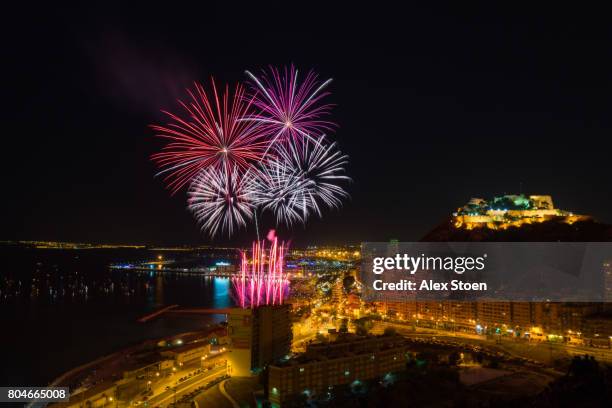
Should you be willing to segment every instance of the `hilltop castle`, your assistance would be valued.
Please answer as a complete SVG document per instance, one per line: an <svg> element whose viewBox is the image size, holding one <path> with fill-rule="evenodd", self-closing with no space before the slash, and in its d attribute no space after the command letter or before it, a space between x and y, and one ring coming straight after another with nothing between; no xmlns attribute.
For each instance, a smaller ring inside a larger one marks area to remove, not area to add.
<svg viewBox="0 0 612 408"><path fill-rule="evenodd" d="M477 228L502 229L553 220L569 224L590 219L590 216L580 215L555 208L551 195L533 195L527 196L521 195L506 195L494 197L490 200L479 198L471 198L468 203L453 213L455 228L464 228L469 230Z"/></svg>

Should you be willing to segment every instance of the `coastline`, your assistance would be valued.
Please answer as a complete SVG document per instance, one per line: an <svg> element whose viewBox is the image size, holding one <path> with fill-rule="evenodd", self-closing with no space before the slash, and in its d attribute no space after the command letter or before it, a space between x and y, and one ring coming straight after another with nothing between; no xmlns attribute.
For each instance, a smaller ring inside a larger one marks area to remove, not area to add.
<svg viewBox="0 0 612 408"><path fill-rule="evenodd" d="M145 350L146 347L152 343L158 343L162 341L170 342L177 338L202 337L214 330L217 325L212 325L202 330L183 332L177 334L147 339L135 345L125 347L119 350L80 365L71 369L57 377L47 385L52 386L65 386L72 387L77 382L86 378L94 367L100 367L106 364L111 364L136 352Z"/></svg>

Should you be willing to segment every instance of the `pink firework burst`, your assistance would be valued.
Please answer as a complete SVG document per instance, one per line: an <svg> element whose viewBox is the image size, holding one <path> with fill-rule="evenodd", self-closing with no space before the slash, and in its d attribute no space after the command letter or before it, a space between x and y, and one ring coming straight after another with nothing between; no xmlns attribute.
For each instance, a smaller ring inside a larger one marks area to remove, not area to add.
<svg viewBox="0 0 612 408"><path fill-rule="evenodd" d="M250 78L254 96L254 104L261 112L247 117L247 121L261 124L271 140L271 144L277 141L284 142L290 140L300 142L306 139L312 139L312 135L317 135L334 129L338 126L333 122L324 119L330 113L332 105L321 102L330 93L323 90L333 80L329 79L321 83L315 71L309 71L301 82L299 81L298 70L292 65L288 68L286 67L281 71L271 66L268 71L262 71L262 75L258 77L249 71L245 72Z"/></svg>
<svg viewBox="0 0 612 408"><path fill-rule="evenodd" d="M191 182L200 171L209 167L231 169L236 168L245 171L253 164L261 160L268 149L269 141L262 125L255 121L244 121L240 119L251 114L253 106L251 102L245 95L244 88L240 85L236 85L233 94L226 84L223 95L219 95L214 79L211 79L211 92L207 93L201 84L195 83L193 90L188 90L190 98L189 102L179 101L184 110L182 115L162 111L170 117L170 122L165 125L152 125L158 136L170 140L161 152L152 155L152 160L162 169L158 174L166 174L165 181L173 194Z"/></svg>
<svg viewBox="0 0 612 408"><path fill-rule="evenodd" d="M253 308L262 305L281 305L289 294L289 280L287 275L284 271L284 260L286 248L283 242L279 244L278 238L273 237L270 248L266 253L265 241L258 241L253 243L252 252L252 258L248 258L246 252L242 252L240 272L232 277L233 295L239 306L243 308L249 307Z"/></svg>

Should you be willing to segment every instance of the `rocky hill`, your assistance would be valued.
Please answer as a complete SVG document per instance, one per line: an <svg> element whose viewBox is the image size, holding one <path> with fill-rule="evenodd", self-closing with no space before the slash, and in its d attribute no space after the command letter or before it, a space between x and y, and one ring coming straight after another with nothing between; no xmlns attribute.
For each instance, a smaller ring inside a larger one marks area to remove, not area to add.
<svg viewBox="0 0 612 408"><path fill-rule="evenodd" d="M525 224L519 227L512 227L502 230L498 229L480 228L469 229L455 227L453 218L451 217L424 236L420 241L425 242L454 242L479 241L502 242L597 242L612 241L612 226L592 220L586 221L581 221L570 224L553 220L534 224Z"/></svg>

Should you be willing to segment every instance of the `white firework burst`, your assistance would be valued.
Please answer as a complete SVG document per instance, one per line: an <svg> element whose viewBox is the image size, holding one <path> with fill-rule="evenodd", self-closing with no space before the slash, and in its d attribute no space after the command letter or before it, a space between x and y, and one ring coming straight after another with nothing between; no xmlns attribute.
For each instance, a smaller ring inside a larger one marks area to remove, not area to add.
<svg viewBox="0 0 612 408"><path fill-rule="evenodd" d="M209 233L213 237L222 232L232 235L235 229L246 226L246 222L252 218L254 210L250 195L251 191L246 187L252 184L253 175L249 172L242 172L236 167L230 168L223 166L219 168L207 168L201 171L193 180L188 191L188 207L200 225L201 229Z"/></svg>
<svg viewBox="0 0 612 408"><path fill-rule="evenodd" d="M274 159L266 164L261 166L261 171L258 176L253 178L249 188L253 204L263 210L268 210L274 213L277 219L277 223L283 223L290 226L295 222L305 222L308 204L304 189L301 187L301 183L299 178L291 167L287 166L284 162Z"/></svg>
<svg viewBox="0 0 612 408"><path fill-rule="evenodd" d="M290 225L296 222L304 223L313 212L321 216L322 212L322 207L337 208L342 204L342 198L348 197L347 192L337 183L351 180L345 173L344 165L348 162L348 157L337 150L335 143L327 145L324 142L324 135L313 141L309 139L299 142L292 141L282 144L277 144L274 151L275 157L262 166L261 173L253 179L249 188L252 192L251 196L254 204L272 212L276 215L277 222Z"/></svg>

